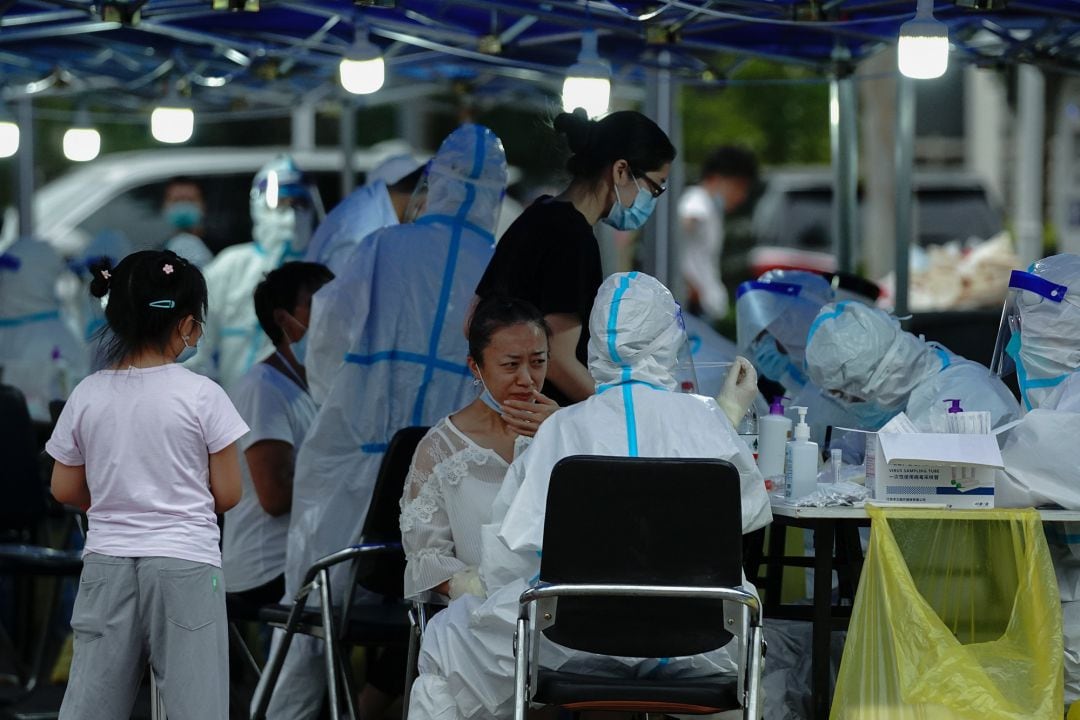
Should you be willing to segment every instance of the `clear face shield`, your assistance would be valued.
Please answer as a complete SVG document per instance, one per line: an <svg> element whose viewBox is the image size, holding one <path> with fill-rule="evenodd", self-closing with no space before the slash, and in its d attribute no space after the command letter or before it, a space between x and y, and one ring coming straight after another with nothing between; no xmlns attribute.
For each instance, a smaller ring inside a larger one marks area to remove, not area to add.
<svg viewBox="0 0 1080 720"><path fill-rule="evenodd" d="M1000 377L1008 376L1017 370L1016 360L1021 339L1022 316L1026 313L1034 312L1041 303L1054 303L1059 304L1065 301L1069 288L1063 285L1058 285L1031 273L1015 270L1010 274L1009 291L1004 304L997 334L990 368L991 372Z"/></svg>
<svg viewBox="0 0 1080 720"><path fill-rule="evenodd" d="M694 359L694 348L691 339L686 331L686 326L681 307L676 303L677 309L676 320L682 332L684 339L676 354L676 364L673 373L679 392L697 394L699 388Z"/></svg>

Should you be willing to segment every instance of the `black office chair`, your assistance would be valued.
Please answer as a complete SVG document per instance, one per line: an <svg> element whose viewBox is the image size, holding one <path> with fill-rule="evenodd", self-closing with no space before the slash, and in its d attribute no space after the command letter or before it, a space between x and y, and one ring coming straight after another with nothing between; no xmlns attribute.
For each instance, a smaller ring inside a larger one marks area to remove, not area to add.
<svg viewBox="0 0 1080 720"><path fill-rule="evenodd" d="M717 460L627 458L576 456L563 459L553 469L548 493L539 581L522 594L515 638L515 720L525 720L527 705L556 705L572 711L601 710L679 714L708 714L742 708L744 718L760 719L758 693L764 648L759 600L742 586L740 481L737 470L728 462ZM735 674L688 678L606 677L540 668L538 658L541 635L558 645L595 654L651 658L683 657L731 646L738 670Z"/></svg>
<svg viewBox="0 0 1080 720"><path fill-rule="evenodd" d="M285 630L285 636L269 657L254 694L252 720L263 720L293 636L297 633L323 638L326 644L326 665L330 717L339 718L340 695L344 694L349 716L356 720L355 694L348 656L343 647L357 645L373 647L408 646L412 637L409 615L410 605L402 601L405 560L402 549L399 521L399 503L413 454L428 427L409 427L398 431L391 440L379 470L365 523L358 543L321 558L310 567L291 605L269 605L259 613L263 621ZM329 569L342 563L350 563L346 596L341 609L333 608ZM357 586L382 596L383 603L352 607L353 592ZM307 597L316 592L320 599L320 607L306 608Z"/></svg>
<svg viewBox="0 0 1080 720"><path fill-rule="evenodd" d="M79 576L82 567L81 552L37 544L51 533L41 532L49 517L48 485L42 474L47 465L40 460L36 435L23 393L13 386L0 384L0 454L4 459L4 468L0 473L0 491L4 500L0 507L0 575L29 579L50 578L53 585L45 595L32 594L36 584L27 586L17 602L18 611L24 621L32 603L40 620L36 626L23 626L28 636L23 643L15 641L0 626L0 650L10 657L16 672L14 679L17 690L0 701L3 706L22 702L43 683L63 645L64 636L56 632L55 614L58 607L64 578ZM26 663L19 645L33 646ZM71 533L65 524L60 531L65 538Z"/></svg>

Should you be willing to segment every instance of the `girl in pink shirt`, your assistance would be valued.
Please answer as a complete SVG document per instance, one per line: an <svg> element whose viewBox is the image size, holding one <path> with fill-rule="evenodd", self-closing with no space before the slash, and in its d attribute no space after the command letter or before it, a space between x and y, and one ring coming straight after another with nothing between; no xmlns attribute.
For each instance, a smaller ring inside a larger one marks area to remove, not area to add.
<svg viewBox="0 0 1080 720"><path fill-rule="evenodd" d="M51 485L56 500L85 509L89 524L79 589L73 613L74 653L69 682L60 713L62 720L129 718L142 672L149 661L171 720L228 719L227 627L216 515L236 505L242 492L236 442L248 429L220 386L178 365L196 351L207 306L206 283L196 266L169 251L143 251L127 256L113 269L107 262L93 268L92 295L109 298L105 312L109 331L101 336L109 367L84 379L71 393L45 450L56 460Z"/></svg>

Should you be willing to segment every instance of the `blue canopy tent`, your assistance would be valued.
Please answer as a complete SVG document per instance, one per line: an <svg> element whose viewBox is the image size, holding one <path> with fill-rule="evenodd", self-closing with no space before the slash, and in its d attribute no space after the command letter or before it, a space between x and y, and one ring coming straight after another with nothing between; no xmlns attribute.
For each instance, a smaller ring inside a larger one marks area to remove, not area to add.
<svg viewBox="0 0 1080 720"><path fill-rule="evenodd" d="M0 0L0 98L10 101L57 95L93 96L96 111L140 119L169 86L178 84L205 118L274 112L335 94L337 67L360 25L383 51L391 81L367 103L402 102L454 80L468 80L478 92L550 103L551 94L577 56L583 31L596 30L601 55L613 65L615 93L647 91L646 110L675 135L679 134L672 95L679 84L723 85L745 56L807 65L833 80L833 134L839 266L850 269L854 238L855 130L854 90L849 75L856 63L895 43L900 25L914 15L913 0ZM1080 70L1080 7L1072 0L935 0L934 15L948 25L954 61L984 65L1031 64L1072 71ZM665 209L658 218L654 272L665 278L670 263L666 250L672 219ZM906 243L898 243L897 272L906 275ZM23 177L32 171L33 156L23 152ZM898 237L906 237L905 218L898 212ZM677 192L682 175L675 169L673 186ZM28 177L21 184L30 192Z"/></svg>

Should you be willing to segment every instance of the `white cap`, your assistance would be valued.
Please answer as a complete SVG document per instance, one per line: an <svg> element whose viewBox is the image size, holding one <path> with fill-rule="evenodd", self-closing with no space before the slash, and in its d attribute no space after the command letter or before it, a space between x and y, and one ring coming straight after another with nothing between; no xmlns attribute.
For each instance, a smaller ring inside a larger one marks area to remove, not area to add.
<svg viewBox="0 0 1080 720"><path fill-rule="evenodd" d="M387 187L393 185L422 166L422 162L409 154L400 154L388 157L372 169L367 175L367 183L377 180L382 180Z"/></svg>

